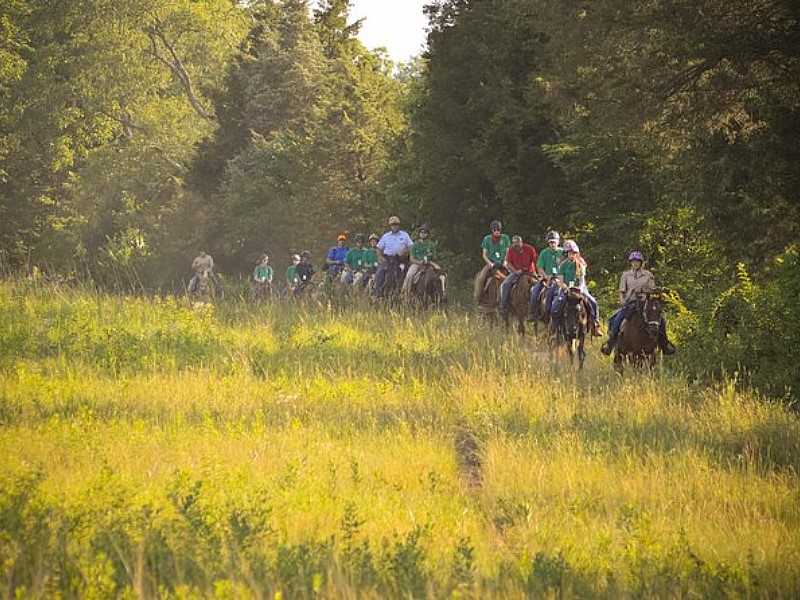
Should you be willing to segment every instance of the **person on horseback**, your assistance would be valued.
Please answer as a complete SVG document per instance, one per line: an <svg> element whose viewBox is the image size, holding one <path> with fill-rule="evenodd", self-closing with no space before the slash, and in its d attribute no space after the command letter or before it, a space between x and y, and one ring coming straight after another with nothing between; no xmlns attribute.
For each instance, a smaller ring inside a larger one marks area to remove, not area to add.
<svg viewBox="0 0 800 600"><path fill-rule="evenodd" d="M379 265L379 260L377 252L377 245L380 238L376 233L371 233L368 239L369 247L365 249L364 258L367 271L370 276L374 275Z"/></svg>
<svg viewBox="0 0 800 600"><path fill-rule="evenodd" d="M593 321L592 335L596 337L602 336L602 331L600 325L599 307L597 301L589 292L586 282L587 263L580 254L580 250L576 242L572 240L566 240L564 244L564 251L567 255L557 268L557 276L567 288L576 288L585 296L589 314ZM553 307L557 310L561 306L561 302L553 302L557 295L562 294L564 290L554 284L548 291L548 306Z"/></svg>
<svg viewBox="0 0 800 600"><path fill-rule="evenodd" d="M606 355L610 355L616 344L622 322L626 319L630 319L640 308L646 294L655 292L656 288L655 279L651 272L643 268L644 258L642 252L635 250L630 253L628 258L631 268L622 274L619 286L619 299L620 307L609 320L609 338L601 347L601 352ZM664 355L673 355L676 351L675 346L668 340L666 332L666 322L662 314L659 326L658 345Z"/></svg>
<svg viewBox="0 0 800 600"><path fill-rule="evenodd" d="M442 282L442 289L444 289L445 282L441 267L435 262L437 251L437 246L436 242L430 239L430 229L428 225L424 224L418 228L419 238L413 244L410 251L410 260L411 264L403 282L402 293L406 295L410 294L413 282L416 275L424 266L429 265L436 270Z"/></svg>
<svg viewBox="0 0 800 600"><path fill-rule="evenodd" d="M301 258L299 254L293 254L291 259L293 263L287 268L286 275L286 284L289 292L295 293L298 285L299 285L299 279L297 275L297 266L301 263Z"/></svg>
<svg viewBox="0 0 800 600"><path fill-rule="evenodd" d="M507 251L511 245L511 241L508 235L502 233L502 223L498 220L493 220L490 224L490 228L491 234L485 236L482 241L481 245L482 253L482 259L485 264L476 277L474 283L474 299L476 304L481 304L484 293L487 280L496 270L502 267Z"/></svg>
<svg viewBox="0 0 800 600"><path fill-rule="evenodd" d="M539 304L538 300L542 289L545 285L548 277L554 276L557 272L558 267L563 259L563 249L559 247L560 239L560 234L556 231L552 230L547 233L546 237L547 247L542 249L539 255L536 265L536 272L540 276L540 280L535 284L531 290L529 305L529 313L528 320L535 321L539 318Z"/></svg>
<svg viewBox="0 0 800 600"><path fill-rule="evenodd" d="M198 289L200 282L200 278L206 270L215 282L213 273L214 263L212 256L208 254L201 248L198 255L192 262L191 268L195 275L190 280L187 289L188 293L195 293Z"/></svg>
<svg viewBox="0 0 800 600"><path fill-rule="evenodd" d="M289 288L296 297L300 294L307 284L309 284L315 272L311 262L311 254L308 250L304 250L300 255L293 255L293 265L287 271L287 280L289 280Z"/></svg>
<svg viewBox="0 0 800 600"><path fill-rule="evenodd" d="M254 296L257 296L267 290L272 286L274 275L274 269L269 263L269 256L263 252L258 263L255 267L252 276L252 283L251 290Z"/></svg>
<svg viewBox="0 0 800 600"><path fill-rule="evenodd" d="M326 259L325 265L325 269L327 273L327 277L332 280L340 276L345 267L345 260L349 250L346 244L347 240L347 236L342 233L337 236L337 245L329 249Z"/></svg>
<svg viewBox="0 0 800 600"><path fill-rule="evenodd" d="M508 312L509 303L512 289L523 274L535 272L538 254L534 247L524 242L520 235L514 235L511 240L512 242L511 246L507 251L503 266L509 271L509 275L505 279L501 285L501 292L499 310L500 314L504 314Z"/></svg>
<svg viewBox="0 0 800 600"><path fill-rule="evenodd" d="M366 259L366 256L369 251L364 245L365 238L363 233L357 233L354 238L355 246L349 249L344 260L344 267L345 271L342 282L345 287L352 284L356 275L360 274L359 281L362 285L366 284L366 280L364 276L368 267Z"/></svg>
<svg viewBox="0 0 800 600"><path fill-rule="evenodd" d="M403 262L408 255L411 247L413 243L409 235L406 231L400 229L400 219L396 216L391 216L388 221L390 230L384 233L377 244L376 249L380 262L376 275L375 290L376 295L383 296L387 272L390 267L394 267L399 262ZM395 282L397 286L400 282Z"/></svg>

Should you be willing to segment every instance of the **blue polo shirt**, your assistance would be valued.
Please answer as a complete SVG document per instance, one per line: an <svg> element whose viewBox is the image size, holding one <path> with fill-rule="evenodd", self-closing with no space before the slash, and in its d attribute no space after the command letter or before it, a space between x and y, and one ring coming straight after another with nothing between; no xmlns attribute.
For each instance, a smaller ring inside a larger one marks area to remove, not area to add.
<svg viewBox="0 0 800 600"><path fill-rule="evenodd" d="M327 258L332 261L344 261L347 255L349 249L347 247L343 247L335 246L330 249L328 253ZM343 266L339 265L329 265L328 270L332 272L337 272L343 269Z"/></svg>
<svg viewBox="0 0 800 600"><path fill-rule="evenodd" d="M408 233L402 230L398 230L397 232L387 231L380 239L377 246L385 256L395 256L414 245Z"/></svg>

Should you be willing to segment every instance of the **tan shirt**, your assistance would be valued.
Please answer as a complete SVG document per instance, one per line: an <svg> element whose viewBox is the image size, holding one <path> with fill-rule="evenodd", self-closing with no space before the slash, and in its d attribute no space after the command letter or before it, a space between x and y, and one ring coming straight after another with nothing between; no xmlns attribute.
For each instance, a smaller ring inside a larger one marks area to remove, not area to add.
<svg viewBox="0 0 800 600"><path fill-rule="evenodd" d="M629 269L622 274L619 287L622 303L626 303L635 295L639 295L655 291L656 288L654 276L651 272L645 269L633 270L635 269Z"/></svg>
<svg viewBox="0 0 800 600"><path fill-rule="evenodd" d="M214 265L213 258L208 253L204 256L197 256L194 260L191 267L193 271L197 272L201 272L207 270L212 270Z"/></svg>

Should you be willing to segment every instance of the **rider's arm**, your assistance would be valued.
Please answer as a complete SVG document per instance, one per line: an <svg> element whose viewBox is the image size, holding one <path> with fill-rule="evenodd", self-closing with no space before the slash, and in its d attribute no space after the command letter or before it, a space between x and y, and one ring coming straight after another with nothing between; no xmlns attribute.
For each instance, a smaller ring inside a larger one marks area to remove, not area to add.
<svg viewBox="0 0 800 600"><path fill-rule="evenodd" d="M404 250L399 251L398 256L404 257L409 255L413 243L407 233L404 238L405 244Z"/></svg>
<svg viewBox="0 0 800 600"><path fill-rule="evenodd" d="M482 248L482 257L487 266L491 267L493 266L493 262L489 259L488 252L486 248Z"/></svg>

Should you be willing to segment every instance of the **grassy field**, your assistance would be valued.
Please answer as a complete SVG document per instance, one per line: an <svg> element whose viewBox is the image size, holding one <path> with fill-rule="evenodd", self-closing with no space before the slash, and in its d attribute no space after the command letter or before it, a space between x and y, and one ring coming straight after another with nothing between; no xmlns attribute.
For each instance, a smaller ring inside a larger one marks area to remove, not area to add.
<svg viewBox="0 0 800 600"><path fill-rule="evenodd" d="M184 299L111 297L83 291L39 289L25 282L0 283L0 596L289 598L438 597L800 597L800 419L784 406L735 391L733 384L706 389L666 369L618 378L594 346L583 373L552 362L541 343L509 337L461 310L430 314L387 312L365 304L342 309L289 302L257 305L231 301L218 305L190 306Z"/></svg>

